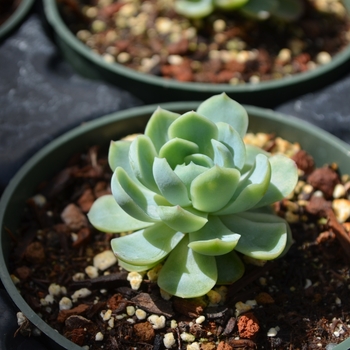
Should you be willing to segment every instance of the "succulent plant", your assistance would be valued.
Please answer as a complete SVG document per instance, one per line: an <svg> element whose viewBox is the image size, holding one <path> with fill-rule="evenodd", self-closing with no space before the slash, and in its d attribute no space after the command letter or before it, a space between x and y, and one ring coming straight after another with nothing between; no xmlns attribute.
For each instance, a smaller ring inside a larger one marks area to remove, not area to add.
<svg viewBox="0 0 350 350"><path fill-rule="evenodd" d="M302 14L304 9L302 0L175 0L175 9L178 13L190 18L202 18L208 16L216 9L227 11L231 11L236 10L249 17L261 20L265 20L271 17L275 17L285 21L292 21L298 19Z"/></svg>
<svg viewBox="0 0 350 350"><path fill-rule="evenodd" d="M111 181L112 195L105 195L95 201L88 215L91 223L98 229L105 232L133 232L111 240L111 246L119 261L120 266L129 271L147 271L162 263L158 279L159 287L172 295L189 298L204 295L216 284L229 284L240 278L244 272L243 256L265 261L277 258L287 251L291 243L291 234L288 224L281 218L273 214L270 205L291 193L297 182L297 169L293 160L281 154L272 155L254 146L245 145L242 139L248 129L248 115L243 107L224 93L212 97L201 103L196 111L190 111L181 115L161 108L156 109L143 132L132 141L111 141L109 153L109 164L114 172Z"/></svg>

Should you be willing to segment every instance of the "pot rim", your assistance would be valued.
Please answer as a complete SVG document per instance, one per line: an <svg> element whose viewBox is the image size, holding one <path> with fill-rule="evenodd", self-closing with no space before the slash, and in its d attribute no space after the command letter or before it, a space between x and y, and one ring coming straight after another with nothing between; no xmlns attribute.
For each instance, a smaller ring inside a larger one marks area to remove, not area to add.
<svg viewBox="0 0 350 350"><path fill-rule="evenodd" d="M61 147L65 143L73 140L78 137L82 137L97 128L106 127L120 121L148 115L149 117L155 111L158 106L176 112L182 112L194 109L198 106L200 102L170 102L136 107L125 110L109 114L76 127L53 140L31 157L18 171L5 189L0 201L0 278L5 288L20 311L24 313L29 321L60 346L66 348L73 350L81 350L81 347L73 343L55 330L40 318L25 301L17 289L11 278L3 253L4 249L3 244L5 228L3 228L7 207L11 201L18 200L14 195L18 186L25 181L25 178L30 169L37 167L41 159L46 157L54 150ZM250 116L260 119L264 121L270 120L280 126L290 127L312 135L330 145L350 158L350 146L341 140L316 126L295 117L275 112L272 110L259 107L249 106L243 105Z"/></svg>
<svg viewBox="0 0 350 350"><path fill-rule="evenodd" d="M1 40L20 23L24 18L30 10L35 1L36 0L22 0L17 8L11 15L0 27L0 40Z"/></svg>
<svg viewBox="0 0 350 350"><path fill-rule="evenodd" d="M242 93L272 91L280 89L282 87L292 87L296 85L301 85L307 81L315 79L330 72L336 68L343 65L350 60L350 44L332 58L331 62L308 71L301 73L294 74L293 76L280 79L260 82L256 84L251 83L234 85L228 84L216 84L192 82L182 82L172 79L168 79L136 71L121 64L117 63L110 64L103 59L101 55L95 53L83 43L79 41L66 25L62 19L57 6L56 0L43 0L44 4L44 11L49 22L59 36L87 60L107 70L130 79L134 81L138 81L164 88L172 88L178 90L189 90L193 92L204 93L219 93L223 91L240 94ZM346 8L350 10L350 0L344 0Z"/></svg>

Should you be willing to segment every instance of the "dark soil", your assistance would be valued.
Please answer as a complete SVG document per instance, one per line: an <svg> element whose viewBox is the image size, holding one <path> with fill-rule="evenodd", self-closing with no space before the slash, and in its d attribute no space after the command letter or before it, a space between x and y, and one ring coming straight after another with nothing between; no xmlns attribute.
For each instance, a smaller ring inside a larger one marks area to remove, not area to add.
<svg viewBox="0 0 350 350"><path fill-rule="evenodd" d="M217 12L202 20L189 20L177 14L172 8L172 0L157 0L137 1L115 0L111 1L97 0L58 0L63 18L76 36L95 52L101 55L110 63L116 62L138 71L180 81L207 83L228 83L233 85L279 79L314 69L319 66L330 62L333 56L340 52L348 45L350 38L350 22L341 1L319 0L321 1L305 0L305 13L297 22L287 23L273 19L265 21L252 21L236 12L226 13ZM326 7L326 11L320 11L319 7Z"/></svg>
<svg viewBox="0 0 350 350"><path fill-rule="evenodd" d="M21 1L22 0L1 0L0 3L0 25L1 25L12 15L19 5Z"/></svg>
<svg viewBox="0 0 350 350"><path fill-rule="evenodd" d="M278 214L285 217L290 223L295 241L288 253L276 261L257 266L247 263L246 272L242 279L227 288L226 298L217 304L210 307L208 297L186 300L174 297L167 301L161 297L157 285L145 276L139 290L132 290L125 271L120 270L116 264L90 277L85 267L92 266L95 254L110 250L110 239L115 236L96 231L88 222L85 216L95 198L109 191L110 173L105 155L100 155L94 146L83 154L74 155L68 165L53 179L39 186L36 196L29 199L24 219L20 228L21 239L15 241L10 264L13 280L30 306L49 324L77 344L87 349L164 349L164 334L172 334L175 341L173 348L193 350L270 349L325 349L328 344L337 344L350 336L350 309L349 294L350 284L349 263L350 221L340 224L336 218L340 218L338 210L331 210L341 204L344 211L349 204L350 186L349 176L338 174L336 165L330 165L314 170L313 159L296 145L291 145L269 136L264 147L270 151L283 147L294 157L300 169L300 179L294 195L274 205ZM150 315L165 316L165 326L155 329L149 319ZM60 310L59 306L63 296L73 301L71 308ZM72 297L74 292L83 288L89 292L80 298ZM137 317L129 306L145 311L145 317ZM31 331L31 326L24 324L19 331L27 333Z"/></svg>

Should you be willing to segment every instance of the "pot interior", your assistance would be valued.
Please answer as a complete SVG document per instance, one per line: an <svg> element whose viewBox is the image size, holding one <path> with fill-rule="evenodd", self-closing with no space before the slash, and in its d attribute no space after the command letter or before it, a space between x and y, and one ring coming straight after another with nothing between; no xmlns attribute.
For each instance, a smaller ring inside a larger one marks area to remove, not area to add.
<svg viewBox="0 0 350 350"><path fill-rule="evenodd" d="M29 160L20 170L12 180L5 191L0 204L0 219L1 231L0 254L0 273L3 284L20 310L27 316L29 320L46 334L54 340L51 348L69 347L71 349L81 349L48 326L33 312L18 292L10 277L7 269L9 256L11 252L11 235L16 236L17 229L27 198L35 194L35 190L39 183L57 173L69 158L75 153L95 145L107 149L110 141L135 132L142 132L149 118L158 105L139 107L106 116L94 121L89 122L70 131L50 143ZM256 107L246 107L250 117L249 132L260 132L273 133L292 142L299 142L303 149L310 153L315 159L317 167L328 163L337 163L342 174L350 173L350 149L348 145L324 131L301 120ZM180 113L196 108L198 102L186 102L184 103L167 103L160 106L166 109Z"/></svg>

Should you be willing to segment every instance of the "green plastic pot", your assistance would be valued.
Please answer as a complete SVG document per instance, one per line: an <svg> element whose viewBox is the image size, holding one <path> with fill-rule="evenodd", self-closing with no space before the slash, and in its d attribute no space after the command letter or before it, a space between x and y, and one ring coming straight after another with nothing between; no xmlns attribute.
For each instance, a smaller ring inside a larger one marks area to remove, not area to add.
<svg viewBox="0 0 350 350"><path fill-rule="evenodd" d="M57 0L44 0L44 9L47 19L53 30L55 40L64 57L73 67L79 73L88 78L105 80L127 90L142 100L146 103L153 103L173 101L184 101L203 100L224 91L232 98L241 103L258 106L271 108L286 101L306 93L314 91L335 81L349 71L350 53L350 46L334 57L331 62L314 70L298 74L291 77L273 81L262 82L257 84L245 84L237 85L181 82L138 72L117 63L112 64L108 63L99 55L95 53L84 44L78 40L65 24L60 15L57 5ZM347 4L350 9L350 0L344 0Z"/></svg>
<svg viewBox="0 0 350 350"><path fill-rule="evenodd" d="M9 263L9 257L11 253L9 232L16 234L27 198L35 194L35 188L42 181L51 177L60 170L72 154L84 150L93 145L99 145L107 149L111 140L115 140L122 136L137 132L142 132L152 112L156 109L158 105L152 105L133 108L125 111L114 113L86 123L70 131L51 142L31 158L19 171L10 182L4 193L0 202L0 276L4 286L18 308L26 315L30 322L42 331L44 340L49 343L49 349L61 349L80 350L82 349L64 337L44 322L29 306L24 300L12 281L7 267ZM284 115L278 114L270 110L250 106L246 107L250 117L249 131L273 133L293 142L299 142L304 149L314 156L317 165L321 166L326 163L336 162L341 172L350 174L350 147L342 141L322 130L301 120ZM178 102L161 104L163 108L180 113L197 108L198 102ZM6 342L10 345L14 334L8 334Z"/></svg>
<svg viewBox="0 0 350 350"><path fill-rule="evenodd" d="M0 41L1 41L10 34L10 32L16 28L23 20L30 10L35 1L36 0L22 0L17 8L14 12L0 27Z"/></svg>

